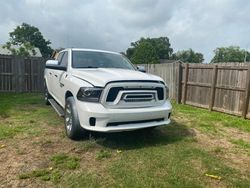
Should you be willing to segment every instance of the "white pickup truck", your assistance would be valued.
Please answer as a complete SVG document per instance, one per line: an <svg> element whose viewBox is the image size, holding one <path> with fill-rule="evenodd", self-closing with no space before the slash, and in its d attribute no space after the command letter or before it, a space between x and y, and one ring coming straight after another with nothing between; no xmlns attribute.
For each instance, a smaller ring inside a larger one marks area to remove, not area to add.
<svg viewBox="0 0 250 188"><path fill-rule="evenodd" d="M67 136L73 140L86 135L87 131L110 132L127 131L145 128L151 128L170 123L170 116L172 107L168 98L169 92L167 86L161 78L157 76L145 73L142 69L142 67L138 68L131 64L129 60L121 54L113 52L107 51L88 49L81 49L71 48L60 51L56 60L47 60L44 76L45 82L45 98L46 104L51 104L55 109L59 115L64 117L65 121L65 127Z"/></svg>

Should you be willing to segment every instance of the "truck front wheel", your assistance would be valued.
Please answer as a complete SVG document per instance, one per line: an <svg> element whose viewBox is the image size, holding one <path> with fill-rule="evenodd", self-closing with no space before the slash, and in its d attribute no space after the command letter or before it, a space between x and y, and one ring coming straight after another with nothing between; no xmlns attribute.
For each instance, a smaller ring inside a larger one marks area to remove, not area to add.
<svg viewBox="0 0 250 188"><path fill-rule="evenodd" d="M65 125L66 135L71 139L75 140L85 137L87 133L87 131L81 127L79 120L77 111L74 98L72 97L68 97L66 100L65 111L65 115L64 117L65 121Z"/></svg>

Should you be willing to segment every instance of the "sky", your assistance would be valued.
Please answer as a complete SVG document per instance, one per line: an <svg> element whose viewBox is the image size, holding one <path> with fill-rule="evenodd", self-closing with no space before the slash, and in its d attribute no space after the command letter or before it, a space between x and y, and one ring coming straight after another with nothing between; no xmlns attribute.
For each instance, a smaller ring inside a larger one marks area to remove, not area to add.
<svg viewBox="0 0 250 188"><path fill-rule="evenodd" d="M120 52L125 51L130 45L130 43L138 40L142 37L156 37L167 36L170 40L171 46L175 52L179 50L185 50L191 48L196 51L204 54L205 62L209 62L214 54L213 50L218 47L236 45L248 50L250 50L250 1L244 0L171 0L87 0L0 0L0 44L7 42L9 38L9 32L13 31L16 26L24 22L30 24L39 28L45 38L51 40L53 48L79 47L88 48L102 49Z"/></svg>

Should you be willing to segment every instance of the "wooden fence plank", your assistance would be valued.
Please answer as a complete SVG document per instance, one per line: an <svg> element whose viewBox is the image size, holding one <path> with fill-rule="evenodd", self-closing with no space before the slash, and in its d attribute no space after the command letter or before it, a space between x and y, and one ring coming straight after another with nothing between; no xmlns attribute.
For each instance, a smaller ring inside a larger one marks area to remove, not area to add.
<svg viewBox="0 0 250 188"><path fill-rule="evenodd" d="M187 103L186 102L187 95L187 91L188 87L187 89L188 86L187 86L189 71L189 64L187 64L189 63L185 64L185 71L184 84L183 99L183 104Z"/></svg>
<svg viewBox="0 0 250 188"><path fill-rule="evenodd" d="M177 90L177 103L180 104L181 103L182 93L182 68L181 63L178 63L178 73L177 71L178 75L178 80L177 87L178 85Z"/></svg>
<svg viewBox="0 0 250 188"><path fill-rule="evenodd" d="M217 65L215 65L213 71L213 79L211 87L211 92L210 96L211 95L209 107L209 109L211 112L214 104L215 96L216 87L217 77L218 70L217 72Z"/></svg>
<svg viewBox="0 0 250 188"><path fill-rule="evenodd" d="M242 117L245 118L246 118L247 113L249 104L249 96L250 90L249 92L250 88L250 65L248 65L248 69L246 79L246 86L244 99L245 99L243 104Z"/></svg>

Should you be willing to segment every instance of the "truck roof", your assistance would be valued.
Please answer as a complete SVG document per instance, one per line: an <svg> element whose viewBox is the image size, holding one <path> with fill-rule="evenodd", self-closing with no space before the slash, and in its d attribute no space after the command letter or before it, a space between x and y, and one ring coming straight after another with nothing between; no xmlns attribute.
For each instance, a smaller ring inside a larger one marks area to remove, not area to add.
<svg viewBox="0 0 250 188"><path fill-rule="evenodd" d="M100 52L109 53L116 54L120 54L120 53L104 50L95 49L81 48L67 48L61 51L71 50L74 51L85 51Z"/></svg>

